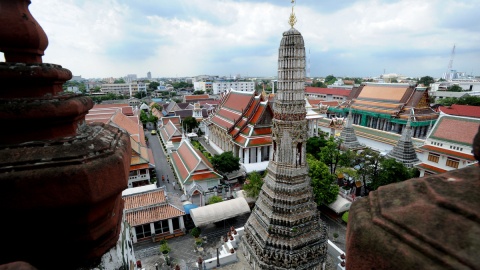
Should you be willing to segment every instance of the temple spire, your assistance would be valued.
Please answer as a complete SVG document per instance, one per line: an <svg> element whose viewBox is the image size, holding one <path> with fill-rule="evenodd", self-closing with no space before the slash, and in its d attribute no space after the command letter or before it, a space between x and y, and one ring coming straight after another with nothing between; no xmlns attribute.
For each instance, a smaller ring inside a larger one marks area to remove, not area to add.
<svg viewBox="0 0 480 270"><path fill-rule="evenodd" d="M393 158L399 162L403 163L406 166L410 168L413 167L414 164L420 162L417 156L413 145L412 138L411 122L413 117L414 112L413 107L409 114L407 122L405 128L403 129L401 137L397 143L394 147L386 156L388 158Z"/></svg>
<svg viewBox="0 0 480 270"><path fill-rule="evenodd" d="M365 147L361 144L360 144L358 140L352 125L353 123L352 110L351 103L349 106L349 113L347 119L346 125L343 129L340 135L340 139L343 140L341 144L343 148L350 149L359 149Z"/></svg>
<svg viewBox="0 0 480 270"><path fill-rule="evenodd" d="M293 28L297 21L294 11L294 7L296 3L296 0L291 0L292 6L292 11L289 18L289 23L291 26Z"/></svg>

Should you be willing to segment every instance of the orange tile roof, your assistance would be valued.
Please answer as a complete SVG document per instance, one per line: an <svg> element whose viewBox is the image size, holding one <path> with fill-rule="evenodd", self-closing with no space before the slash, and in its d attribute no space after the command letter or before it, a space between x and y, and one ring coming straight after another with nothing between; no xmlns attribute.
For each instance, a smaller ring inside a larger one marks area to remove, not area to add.
<svg viewBox="0 0 480 270"><path fill-rule="evenodd" d="M188 177L189 173L187 169L181 159L177 153L178 152L172 152L171 154L174 167L177 168L178 172L179 172L182 179L180 180L184 180Z"/></svg>
<svg viewBox="0 0 480 270"><path fill-rule="evenodd" d="M149 167L149 165L145 163L141 164L131 165L130 167L130 171L132 171L142 169L148 169Z"/></svg>
<svg viewBox="0 0 480 270"><path fill-rule="evenodd" d="M270 136L266 137L262 137L251 139L249 141L247 146L253 146L270 145L272 142L272 137Z"/></svg>
<svg viewBox="0 0 480 270"><path fill-rule="evenodd" d="M122 107L122 113L127 116L132 116L134 115L133 110L134 109L130 106L126 107Z"/></svg>
<svg viewBox="0 0 480 270"><path fill-rule="evenodd" d="M212 122L221 127L222 128L226 129L230 128L233 124L232 122L229 122L220 117L216 115L212 118Z"/></svg>
<svg viewBox="0 0 480 270"><path fill-rule="evenodd" d="M217 115L218 115L225 119L229 120L233 122L234 120L238 120L241 116L241 114L237 112L233 112L228 110L224 108L222 108L218 111Z"/></svg>
<svg viewBox="0 0 480 270"><path fill-rule="evenodd" d="M245 145L247 141L247 137L246 139L245 137L241 135L237 137L237 139L236 137L234 141L238 144L242 146L246 146Z"/></svg>
<svg viewBox="0 0 480 270"><path fill-rule="evenodd" d="M205 95L186 95L184 96L185 100L185 101L194 100L204 99L208 99L210 98L208 94L203 94Z"/></svg>
<svg viewBox="0 0 480 270"><path fill-rule="evenodd" d="M265 128L255 128L253 132L253 135L264 135L271 134L272 132L271 128L269 127Z"/></svg>
<svg viewBox="0 0 480 270"><path fill-rule="evenodd" d="M409 86L401 85L388 85L383 84L379 85L365 85L361 91L358 97L360 99L367 98L365 99L388 100L393 101L400 102L408 90Z"/></svg>
<svg viewBox="0 0 480 270"><path fill-rule="evenodd" d="M182 144L177 150L178 155L179 155L186 167L189 172L192 172L197 166L199 162L196 155L194 153L190 148L187 143L182 143Z"/></svg>
<svg viewBox="0 0 480 270"><path fill-rule="evenodd" d="M240 112L246 108L252 98L254 98L254 94L250 92L245 92L229 91L228 96L227 95L226 100L222 106L224 106L233 110Z"/></svg>
<svg viewBox="0 0 480 270"><path fill-rule="evenodd" d="M131 210L137 208L139 208L151 205L156 205L166 203L166 199L164 190L162 189L155 189L157 190L147 192L128 195L123 197L123 198L125 202L125 207L124 205L125 210Z"/></svg>
<svg viewBox="0 0 480 270"><path fill-rule="evenodd" d="M430 136L431 138L443 140L466 145L470 146L471 145L480 125L480 119L474 118L469 118L454 116L447 115L443 115L438 119Z"/></svg>
<svg viewBox="0 0 480 270"><path fill-rule="evenodd" d="M118 111L112 116L111 121L112 122L120 128L124 130L130 135L138 135L139 133L140 126L131 119L130 119L122 113Z"/></svg>
<svg viewBox="0 0 480 270"><path fill-rule="evenodd" d="M263 104L259 106L254 115L250 121L251 124L256 124L260 119L267 107L266 104Z"/></svg>
<svg viewBox="0 0 480 270"><path fill-rule="evenodd" d="M446 170L436 167L423 163L419 163L421 164L417 164L414 166L422 168L429 171L439 173L443 173L447 171L448 170Z"/></svg>
<svg viewBox="0 0 480 270"><path fill-rule="evenodd" d="M441 154L445 154L445 155L459 158L471 161L475 161L473 154L468 154L460 152L442 148L430 145L424 145L419 148L421 149L437 153Z"/></svg>
<svg viewBox="0 0 480 270"><path fill-rule="evenodd" d="M480 106L477 106L463 105L454 104L448 107L440 106L438 109L443 112L447 114L460 116L473 117L480 118Z"/></svg>
<svg viewBox="0 0 480 270"><path fill-rule="evenodd" d="M130 226L136 226L140 225L173 218L185 215L185 212L178 209L171 205L165 205L163 206L151 207L137 211L126 213L126 219Z"/></svg>
<svg viewBox="0 0 480 270"><path fill-rule="evenodd" d="M213 172L208 171L210 172L201 173L192 175L191 179L189 180L196 181L206 180L215 179L219 179L223 178L219 175Z"/></svg>
<svg viewBox="0 0 480 270"><path fill-rule="evenodd" d="M160 118L162 122L163 126L164 125L168 124L168 121L171 121L174 125L179 124L180 124L180 116L172 116L170 117L162 117Z"/></svg>
<svg viewBox="0 0 480 270"><path fill-rule="evenodd" d="M310 87L305 87L305 93L308 94L319 94L332 95L348 97L350 94L351 90L339 89L330 88Z"/></svg>

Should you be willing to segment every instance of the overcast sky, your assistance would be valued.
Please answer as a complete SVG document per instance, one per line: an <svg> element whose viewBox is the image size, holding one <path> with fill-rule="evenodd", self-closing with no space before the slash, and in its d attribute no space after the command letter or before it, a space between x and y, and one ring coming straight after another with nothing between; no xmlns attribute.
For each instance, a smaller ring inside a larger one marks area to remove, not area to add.
<svg viewBox="0 0 480 270"><path fill-rule="evenodd" d="M120 77L132 73L144 78L149 70L153 77L193 76L203 74L226 76L240 74L244 76L276 76L278 48L283 32L289 29L288 19L291 9L290 0L169 0L33 0L29 10L49 36L49 46L45 53L44 62L59 64L71 70L73 74L88 78ZM379 76L383 71L410 76L426 76L440 77L447 69L453 45L457 44L452 68L480 76L480 30L479 21L480 1L476 0L316 0L298 0L295 9L298 22L295 26L303 35L310 64L310 76Z"/></svg>

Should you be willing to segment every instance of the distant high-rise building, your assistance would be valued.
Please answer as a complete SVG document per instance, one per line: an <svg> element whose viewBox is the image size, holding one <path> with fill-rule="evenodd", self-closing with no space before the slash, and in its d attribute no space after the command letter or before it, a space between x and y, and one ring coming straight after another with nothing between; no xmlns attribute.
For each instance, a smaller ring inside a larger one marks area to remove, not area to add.
<svg viewBox="0 0 480 270"><path fill-rule="evenodd" d="M150 81L152 77L151 76L151 72L149 72L151 71L147 72L147 77Z"/></svg>

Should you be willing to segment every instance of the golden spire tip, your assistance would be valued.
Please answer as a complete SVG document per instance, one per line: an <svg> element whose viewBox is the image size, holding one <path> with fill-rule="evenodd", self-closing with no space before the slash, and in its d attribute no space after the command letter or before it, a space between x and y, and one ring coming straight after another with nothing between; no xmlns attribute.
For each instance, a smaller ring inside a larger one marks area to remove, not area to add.
<svg viewBox="0 0 480 270"><path fill-rule="evenodd" d="M297 21L296 17L294 13L294 7L296 3L296 0L291 0L292 6L292 11L290 15L289 22L289 24L291 25L292 29Z"/></svg>

